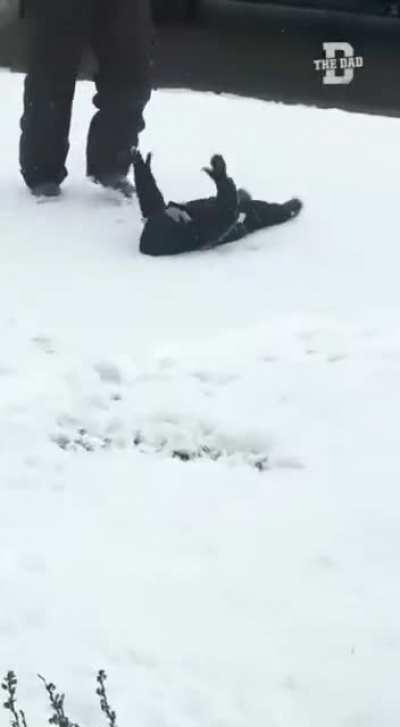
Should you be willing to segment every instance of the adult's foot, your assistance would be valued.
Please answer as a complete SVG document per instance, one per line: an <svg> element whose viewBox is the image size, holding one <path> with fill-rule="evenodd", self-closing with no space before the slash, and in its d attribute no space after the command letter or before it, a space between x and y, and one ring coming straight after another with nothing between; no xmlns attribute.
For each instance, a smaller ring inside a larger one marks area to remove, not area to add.
<svg viewBox="0 0 400 727"><path fill-rule="evenodd" d="M48 181L50 182L43 182L32 187L31 186L31 191L32 195L38 198L42 197L51 198L55 198L61 195L61 189L59 183Z"/></svg>
<svg viewBox="0 0 400 727"><path fill-rule="evenodd" d="M135 193L135 187L129 180L126 176L114 175L105 175L98 178L94 178L94 182L101 185L107 189L111 189L121 194L126 198L129 199L133 197Z"/></svg>

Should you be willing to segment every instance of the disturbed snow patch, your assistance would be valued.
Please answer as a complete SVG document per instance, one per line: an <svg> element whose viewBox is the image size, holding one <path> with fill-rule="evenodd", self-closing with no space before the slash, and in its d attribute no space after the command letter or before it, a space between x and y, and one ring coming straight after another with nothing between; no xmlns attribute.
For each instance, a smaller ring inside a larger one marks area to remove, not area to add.
<svg viewBox="0 0 400 727"><path fill-rule="evenodd" d="M245 464L261 471L269 469L272 465L268 443L257 442L257 436L241 436L220 431L212 425L200 420L182 418L178 416L163 415L141 422L132 432L114 433L108 428L102 432L91 431L81 426L68 432L64 429L56 432L51 438L62 450L75 452L79 451L94 452L102 450L134 448L141 453L176 458L183 462L198 460L222 461L233 465Z"/></svg>
<svg viewBox="0 0 400 727"><path fill-rule="evenodd" d="M70 406L57 420L50 440L66 452L91 452L135 449L138 453L165 458L174 458L184 462L208 460L233 465L244 465L263 471L276 467L297 468L301 466L296 458L277 456L274 439L265 422L274 418L272 402L268 417L268 401L265 409L259 402L258 386L265 390L265 386L258 374L256 362L252 362L253 370L249 378L249 365L238 366L238 370L233 373L225 363L202 365L200 377L199 361L187 363L169 358L167 366L165 356L139 368L134 367L131 362L120 363L113 361L95 363L74 385L75 393L70 402Z"/></svg>
<svg viewBox="0 0 400 727"><path fill-rule="evenodd" d="M134 451L142 455L176 459L182 462L203 461L245 466L261 471L278 467L294 469L302 466L297 458L280 452L280 441L290 450L297 449L297 434L300 426L295 393L288 388L293 362L284 359L277 368L271 362L265 342L266 337L257 330L240 333L231 340L216 341L185 351L169 349L136 360L123 356L85 362L63 352L45 334L25 340L15 330L16 346L19 353L17 364L10 372L3 370L3 406L0 415L1 448L8 453L10 471L15 472L15 462L10 460L11 454L34 458L39 451L52 459L54 454Z"/></svg>

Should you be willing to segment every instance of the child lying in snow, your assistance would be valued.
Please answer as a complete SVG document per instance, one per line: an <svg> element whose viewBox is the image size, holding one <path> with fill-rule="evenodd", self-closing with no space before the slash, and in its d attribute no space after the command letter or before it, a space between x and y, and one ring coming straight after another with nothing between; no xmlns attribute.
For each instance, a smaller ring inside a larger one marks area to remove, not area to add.
<svg viewBox="0 0 400 727"><path fill-rule="evenodd" d="M301 200L294 198L282 204L273 204L253 199L245 190L237 190L234 182L227 174L224 158L220 155L215 155L211 158L210 167L203 169L216 184L217 196L204 199L198 199L185 203L165 202L151 171L151 154L144 160L138 150L134 150L132 156L137 196L145 223L140 242L140 252L154 256L174 254L213 247L240 239L251 232L284 222L297 216L302 207Z"/></svg>

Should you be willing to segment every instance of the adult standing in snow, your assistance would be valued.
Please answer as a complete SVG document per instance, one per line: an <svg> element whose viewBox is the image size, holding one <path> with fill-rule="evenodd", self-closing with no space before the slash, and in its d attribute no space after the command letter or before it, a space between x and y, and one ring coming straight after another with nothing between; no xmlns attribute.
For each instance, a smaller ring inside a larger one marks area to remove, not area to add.
<svg viewBox="0 0 400 727"><path fill-rule="evenodd" d="M69 148L69 135L73 97L81 59L86 47L90 46L96 58L97 70L95 77L96 93L93 100L97 110L90 126L87 144L87 175L94 181L130 196L134 190L127 177L131 161L131 148L137 145L139 132L144 128L143 112L151 93L150 74L150 57L152 41L152 30L149 0L21 0L30 26L30 50L29 71L25 81L23 116L21 120L20 159L21 172L27 185L35 196L59 196L61 184L67 174L65 164Z"/></svg>

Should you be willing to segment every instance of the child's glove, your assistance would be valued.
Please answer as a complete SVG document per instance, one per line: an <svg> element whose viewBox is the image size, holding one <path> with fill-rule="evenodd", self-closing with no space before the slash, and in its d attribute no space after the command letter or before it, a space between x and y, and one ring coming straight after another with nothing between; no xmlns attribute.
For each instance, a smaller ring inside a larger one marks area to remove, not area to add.
<svg viewBox="0 0 400 727"><path fill-rule="evenodd" d="M203 171L205 171L215 182L226 177L226 164L224 159L222 155L214 155L210 161L210 167L203 167Z"/></svg>
<svg viewBox="0 0 400 727"><path fill-rule="evenodd" d="M132 162L137 164L141 164L147 167L149 171L151 170L152 154L151 152L147 154L146 159L144 160L140 151L136 147L132 147L131 152L131 156Z"/></svg>

